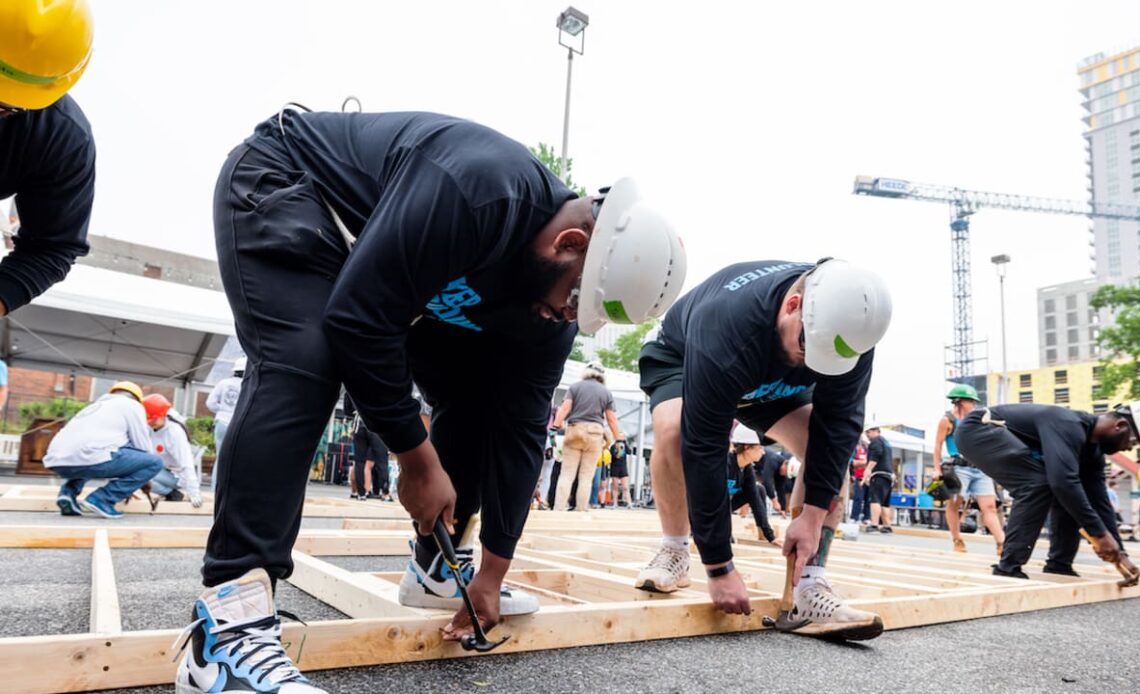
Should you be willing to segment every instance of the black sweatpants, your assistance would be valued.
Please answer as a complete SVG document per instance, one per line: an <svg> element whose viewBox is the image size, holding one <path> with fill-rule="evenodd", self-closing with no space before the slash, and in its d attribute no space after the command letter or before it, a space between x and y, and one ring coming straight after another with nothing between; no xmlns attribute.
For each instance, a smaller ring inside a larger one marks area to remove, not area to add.
<svg viewBox="0 0 1140 694"><path fill-rule="evenodd" d="M771 541L776 537L768 519L767 496L765 488L759 483L751 466L744 469L741 482L743 487L735 491L730 498L730 507L733 513L745 505L750 506L757 525L767 540Z"/></svg>
<svg viewBox="0 0 1140 694"><path fill-rule="evenodd" d="M214 198L214 220L220 270L241 344L248 358L242 392L219 456L227 461L217 484L214 522L207 544L202 577L208 587L234 578L254 568L263 568L275 579L287 577L292 571L291 551L298 533L310 464L337 397L342 380L321 327L327 302L348 251L309 176L295 167L268 131L263 146L243 144L231 153L220 174ZM456 490L457 542L467 519L482 508L482 546L500 556L511 559L527 515L531 495L539 477L550 402L562 365L572 346L574 331L566 331L549 344L517 343L511 339L421 320L412 329L407 342L413 376L434 410L430 437Z"/></svg>
<svg viewBox="0 0 1140 694"><path fill-rule="evenodd" d="M1047 564L1058 568L1070 567L1079 549L1081 539L1077 523L1057 501L1047 480L1044 463L1039 455L1005 427L982 423L981 419L986 410L979 408L970 413L960 424L955 434L955 441L962 456L1006 488L1013 495L1014 502L1006 527L1006 539L999 567L1006 572L1020 568L1029 560L1046 518L1050 517L1050 545ZM1096 487L1103 489L1105 485L1104 470L1080 470L1081 483L1091 500L1098 499ZM1110 506L1106 509L1095 503L1094 508L1112 534L1121 542Z"/></svg>

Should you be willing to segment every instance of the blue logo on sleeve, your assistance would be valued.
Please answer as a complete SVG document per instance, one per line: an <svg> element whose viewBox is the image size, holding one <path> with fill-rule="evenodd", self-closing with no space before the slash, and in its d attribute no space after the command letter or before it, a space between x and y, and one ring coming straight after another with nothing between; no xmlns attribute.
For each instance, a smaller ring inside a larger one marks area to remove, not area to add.
<svg viewBox="0 0 1140 694"><path fill-rule="evenodd" d="M429 300L426 307L434 319L456 326L476 331L482 331L482 328L473 323L463 314L462 309L480 304L483 300L480 295L467 285L466 277L462 277L450 282L447 287Z"/></svg>
<svg viewBox="0 0 1140 694"><path fill-rule="evenodd" d="M753 391L744 395L741 400L753 401L760 403L772 401L796 395L808 389L806 385L794 385L785 384L782 378L770 383L761 385Z"/></svg>

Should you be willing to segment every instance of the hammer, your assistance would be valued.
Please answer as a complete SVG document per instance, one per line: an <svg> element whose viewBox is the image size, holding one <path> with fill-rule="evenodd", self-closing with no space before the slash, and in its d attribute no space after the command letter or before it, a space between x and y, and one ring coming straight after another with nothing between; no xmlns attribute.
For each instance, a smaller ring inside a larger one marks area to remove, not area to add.
<svg viewBox="0 0 1140 694"><path fill-rule="evenodd" d="M790 615L793 608L794 591L792 582L796 558L796 554L793 552L787 556L786 573L784 591L780 601L778 614L775 619L769 616L763 616L762 625L784 632L790 632L800 628L809 623L810 619L793 620Z"/></svg>
<svg viewBox="0 0 1140 694"><path fill-rule="evenodd" d="M1140 574L1134 574L1124 567L1120 561L1116 561L1115 567L1122 576L1122 580L1118 581L1117 585L1121 587L1131 587L1140 584ZM1081 528L1080 531L1081 535L1095 548L1095 543L1091 535L1085 529Z"/></svg>
<svg viewBox="0 0 1140 694"><path fill-rule="evenodd" d="M469 651L488 652L496 648L510 638L509 634L496 641L489 641L479 621L476 611L467 591L467 583L459 564L454 547L446 528L438 518L432 532L446 563L455 577L463 601L467 609L474 633L465 635L459 640L463 649Z"/></svg>

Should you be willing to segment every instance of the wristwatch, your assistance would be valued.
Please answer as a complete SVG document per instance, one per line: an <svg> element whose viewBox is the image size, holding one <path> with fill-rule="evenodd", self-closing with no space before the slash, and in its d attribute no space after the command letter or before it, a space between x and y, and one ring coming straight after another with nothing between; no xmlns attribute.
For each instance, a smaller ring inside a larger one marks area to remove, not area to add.
<svg viewBox="0 0 1140 694"><path fill-rule="evenodd" d="M706 569L706 574L708 578L715 578L726 575L735 570L734 563L730 560L726 565L713 569Z"/></svg>

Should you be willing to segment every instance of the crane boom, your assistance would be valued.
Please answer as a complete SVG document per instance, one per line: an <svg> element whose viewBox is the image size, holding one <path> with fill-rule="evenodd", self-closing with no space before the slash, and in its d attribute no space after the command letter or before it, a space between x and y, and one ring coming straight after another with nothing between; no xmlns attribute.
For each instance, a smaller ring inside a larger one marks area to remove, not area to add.
<svg viewBox="0 0 1140 694"><path fill-rule="evenodd" d="M1094 201L1087 202L1021 195L968 190L950 186L916 183L901 179L856 176L853 193L888 198L947 203L951 211L952 269L954 308L954 342L951 348L951 378L963 380L973 376L972 301L969 243L969 217L979 209L986 208L1136 221L1140 219L1140 206L1128 204Z"/></svg>

